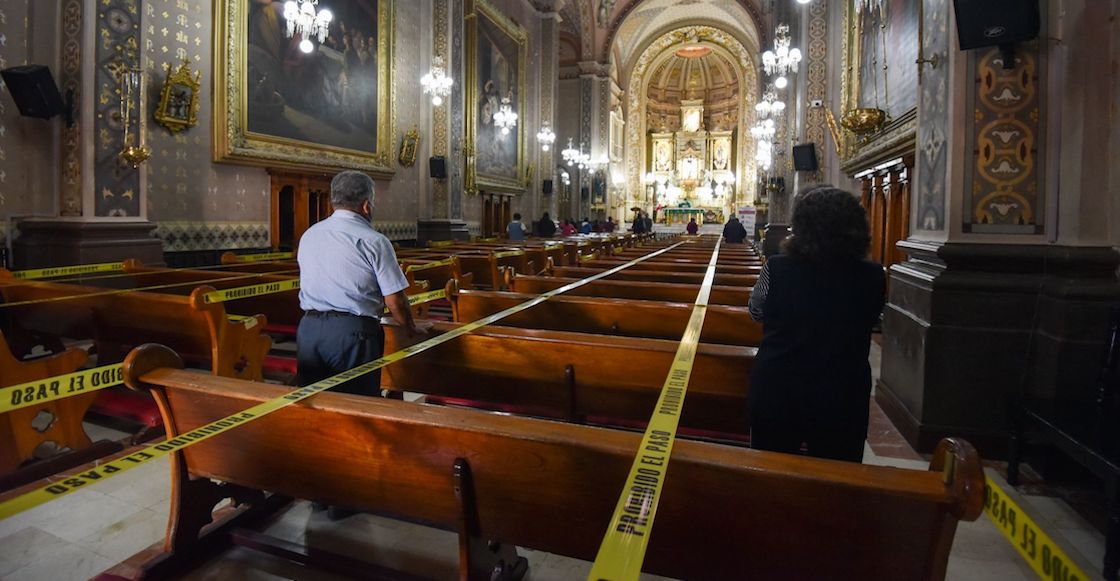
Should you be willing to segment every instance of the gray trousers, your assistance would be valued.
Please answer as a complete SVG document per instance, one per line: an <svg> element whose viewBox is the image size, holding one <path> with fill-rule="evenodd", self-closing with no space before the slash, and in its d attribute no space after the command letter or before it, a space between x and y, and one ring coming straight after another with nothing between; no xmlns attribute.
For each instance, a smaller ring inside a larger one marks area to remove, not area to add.
<svg viewBox="0 0 1120 581"><path fill-rule="evenodd" d="M384 333L378 320L344 313L321 313L314 312L305 314L299 325L297 333L297 385L305 386L382 357L384 350ZM381 396L380 380L381 369L332 388L331 391L371 396Z"/></svg>

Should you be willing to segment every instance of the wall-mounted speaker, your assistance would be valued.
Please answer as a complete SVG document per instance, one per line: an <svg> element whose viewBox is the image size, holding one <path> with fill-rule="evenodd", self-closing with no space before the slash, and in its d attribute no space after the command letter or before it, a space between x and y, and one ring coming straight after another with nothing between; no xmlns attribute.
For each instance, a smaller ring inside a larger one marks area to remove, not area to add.
<svg viewBox="0 0 1120 581"><path fill-rule="evenodd" d="M22 115L35 118L50 119L57 115L66 113L68 109L48 67L41 65L25 65L4 69L0 74L8 88L17 107Z"/></svg>
<svg viewBox="0 0 1120 581"><path fill-rule="evenodd" d="M553 193L553 181L550 179L542 181L542 193L547 195Z"/></svg>
<svg viewBox="0 0 1120 581"><path fill-rule="evenodd" d="M993 46L1006 46L1036 38L1040 31L1040 10L1038 0L954 0L960 49L965 50Z"/></svg>
<svg viewBox="0 0 1120 581"><path fill-rule="evenodd" d="M429 165L430 177L437 179L446 179L447 175L446 158L442 156L435 156L430 158Z"/></svg>
<svg viewBox="0 0 1120 581"><path fill-rule="evenodd" d="M792 152L793 152L793 161L795 170L800 171L816 171L818 168L818 162L815 150L815 144L811 143L794 145Z"/></svg>

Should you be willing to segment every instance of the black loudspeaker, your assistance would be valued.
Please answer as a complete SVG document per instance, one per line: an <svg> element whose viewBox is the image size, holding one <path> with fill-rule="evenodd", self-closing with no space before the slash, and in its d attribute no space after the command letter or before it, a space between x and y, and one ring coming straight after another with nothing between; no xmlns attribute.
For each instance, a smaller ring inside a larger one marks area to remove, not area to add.
<svg viewBox="0 0 1120 581"><path fill-rule="evenodd" d="M446 179L447 177L446 159L442 156L435 156L430 158L429 163L430 177L438 179Z"/></svg>
<svg viewBox="0 0 1120 581"><path fill-rule="evenodd" d="M800 171L816 171L818 168L818 162L815 150L815 144L809 143L807 144L795 145L793 148L793 161L795 170Z"/></svg>
<svg viewBox="0 0 1120 581"><path fill-rule="evenodd" d="M553 181L551 179L542 181L542 194L551 194L553 191Z"/></svg>
<svg viewBox="0 0 1120 581"><path fill-rule="evenodd" d="M0 73L12 96L21 114L25 116L47 119L66 112L67 107L48 67L41 65L26 65L4 69Z"/></svg>
<svg viewBox="0 0 1120 581"><path fill-rule="evenodd" d="M954 5L958 31L960 49L964 50L992 46L1006 46L1036 38L1040 31L1040 10L1038 0L954 0Z"/></svg>

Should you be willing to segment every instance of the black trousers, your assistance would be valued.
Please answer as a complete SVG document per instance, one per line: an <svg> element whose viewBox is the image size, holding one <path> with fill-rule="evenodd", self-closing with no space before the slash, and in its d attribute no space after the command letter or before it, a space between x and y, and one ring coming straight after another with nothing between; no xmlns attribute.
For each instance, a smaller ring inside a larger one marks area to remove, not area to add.
<svg viewBox="0 0 1120 581"><path fill-rule="evenodd" d="M751 431L751 447L755 449L800 455L803 443L805 447L805 454L814 457L855 462L862 462L867 434L867 425L838 428L817 427L805 429L800 429L791 423L771 422L752 422Z"/></svg>
<svg viewBox="0 0 1120 581"><path fill-rule="evenodd" d="M297 385L304 386L348 370L381 357L384 351L384 335L379 320L342 313L308 313L302 319L297 330ZM331 391L371 396L381 396L380 379L382 371L378 370L335 387Z"/></svg>

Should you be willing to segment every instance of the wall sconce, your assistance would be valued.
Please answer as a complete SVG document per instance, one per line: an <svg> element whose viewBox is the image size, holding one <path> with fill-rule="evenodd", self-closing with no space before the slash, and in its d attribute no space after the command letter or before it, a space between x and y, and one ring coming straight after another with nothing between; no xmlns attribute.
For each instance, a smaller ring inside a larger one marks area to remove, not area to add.
<svg viewBox="0 0 1120 581"><path fill-rule="evenodd" d="M146 83L142 69L124 66L122 62L120 78L121 107L120 116L123 127L123 147L118 156L120 162L135 169L150 158L152 152L146 145L146 137L144 129L144 111L146 91ZM137 127L138 139L134 140L132 125L133 119L137 120Z"/></svg>

